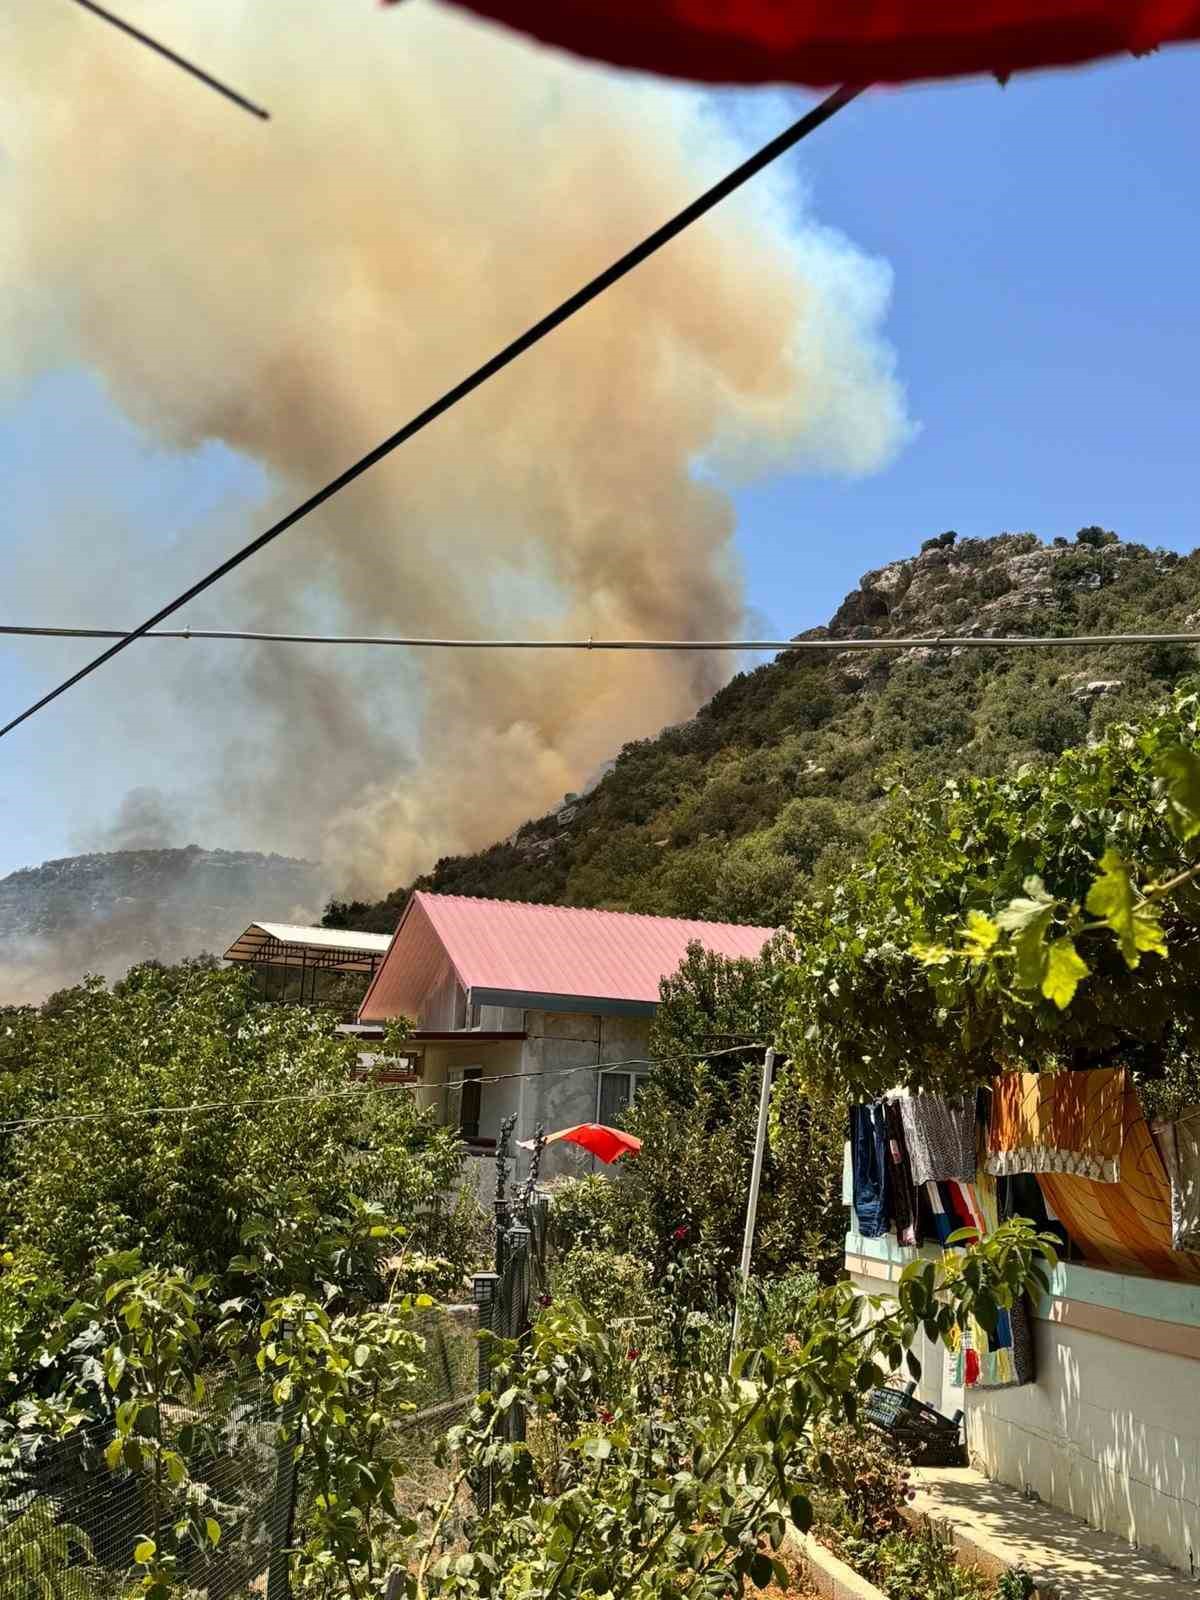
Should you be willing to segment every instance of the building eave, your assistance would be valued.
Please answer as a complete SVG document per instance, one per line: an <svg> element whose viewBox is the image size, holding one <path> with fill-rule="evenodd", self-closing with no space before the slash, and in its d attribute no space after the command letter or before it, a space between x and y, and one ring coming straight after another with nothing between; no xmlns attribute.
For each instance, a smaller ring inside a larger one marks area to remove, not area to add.
<svg viewBox="0 0 1200 1600"><path fill-rule="evenodd" d="M468 1002L473 1005L580 1014L652 1018L657 1010L657 1001L571 994L558 994L474 987L468 990Z"/></svg>

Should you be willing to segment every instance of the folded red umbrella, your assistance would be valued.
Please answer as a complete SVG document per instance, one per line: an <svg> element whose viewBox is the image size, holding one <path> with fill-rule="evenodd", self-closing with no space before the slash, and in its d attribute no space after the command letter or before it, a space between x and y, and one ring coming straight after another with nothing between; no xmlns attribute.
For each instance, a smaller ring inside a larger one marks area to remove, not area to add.
<svg viewBox="0 0 1200 1600"><path fill-rule="evenodd" d="M632 1134L598 1123L584 1123L547 1135L545 1141L547 1145L561 1141L571 1142L580 1146L606 1163L612 1163L625 1153L637 1153L642 1148L642 1141ZM519 1141L522 1148L533 1149L534 1140Z"/></svg>
<svg viewBox="0 0 1200 1600"><path fill-rule="evenodd" d="M970 0L749 0L456 0L470 10L583 56L664 75L711 82L788 82L813 86L897 82L1068 65L1126 52L1144 53L1161 45L1200 37L1200 0Z"/></svg>

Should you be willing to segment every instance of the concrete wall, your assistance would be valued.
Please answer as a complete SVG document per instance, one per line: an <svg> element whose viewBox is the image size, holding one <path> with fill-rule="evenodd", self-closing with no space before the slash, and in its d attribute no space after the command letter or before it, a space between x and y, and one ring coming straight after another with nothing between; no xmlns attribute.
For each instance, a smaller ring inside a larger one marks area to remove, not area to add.
<svg viewBox="0 0 1200 1600"><path fill-rule="evenodd" d="M569 1013L529 1011L525 1015L526 1033L524 1067L529 1076L519 1108L518 1138L531 1138L540 1122L548 1131L595 1119L597 1099L597 1068L604 1064L646 1058L649 1018L619 1018ZM557 1145L546 1151L541 1175L551 1177L607 1169L573 1145ZM522 1174L527 1170L524 1152L520 1152ZM561 1069L570 1067L591 1069L567 1073Z"/></svg>
<svg viewBox="0 0 1200 1600"><path fill-rule="evenodd" d="M1019 1389L967 1395L968 1443L973 1463L989 1475L1068 1511L1097 1528L1118 1535L1195 1575L1200 1565L1200 1361L1149 1350L1095 1333L1038 1320L1034 1325L1038 1367L1038 1383ZM1200 1357L1200 1330L1196 1330L1196 1348Z"/></svg>
<svg viewBox="0 0 1200 1600"><path fill-rule="evenodd" d="M974 1466L993 1478L1073 1514L1098 1529L1123 1538L1192 1575L1200 1574L1200 1289L1061 1263L1052 1276L1052 1293L1036 1307L1034 1322L1037 1382L1016 1389L963 1391L949 1386L947 1355L924 1344L917 1350L924 1366L918 1396L948 1414L965 1409L967 1446ZM882 1294L914 1252L900 1249L893 1238L865 1240L853 1234L847 1237L847 1267L853 1281L867 1293Z"/></svg>
<svg viewBox="0 0 1200 1600"><path fill-rule="evenodd" d="M522 1066L522 1041L472 1041L470 1034L465 1034L461 1041L431 1043L424 1046L424 1075L420 1094L423 1102L435 1105L442 1121L457 1127L460 1118L461 1090L450 1086L461 1080L466 1068L480 1067L484 1079L500 1077L503 1081L482 1084L481 1095L480 1137L496 1138L502 1120L509 1110L516 1110Z"/></svg>

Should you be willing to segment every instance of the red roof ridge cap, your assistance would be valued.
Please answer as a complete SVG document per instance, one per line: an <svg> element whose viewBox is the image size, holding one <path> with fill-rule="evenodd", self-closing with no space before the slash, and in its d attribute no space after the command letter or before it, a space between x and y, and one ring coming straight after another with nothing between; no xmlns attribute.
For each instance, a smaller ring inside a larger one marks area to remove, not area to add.
<svg viewBox="0 0 1200 1600"><path fill-rule="evenodd" d="M413 891L409 901L419 898L440 901L457 901L483 905L503 905L535 910L575 912L592 916L599 915L677 923L694 923L716 928L745 928L774 933L786 931L782 926L721 921L696 916L674 916L658 913L621 911L610 908L579 906L566 906L553 902L541 902L518 900L497 896L474 895L422 889Z"/></svg>

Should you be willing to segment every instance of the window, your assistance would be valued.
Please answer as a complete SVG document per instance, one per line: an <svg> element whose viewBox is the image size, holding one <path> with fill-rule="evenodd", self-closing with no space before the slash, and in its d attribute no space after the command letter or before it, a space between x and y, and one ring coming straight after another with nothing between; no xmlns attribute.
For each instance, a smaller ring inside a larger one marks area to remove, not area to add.
<svg viewBox="0 0 1200 1600"><path fill-rule="evenodd" d="M640 1075L630 1072L602 1070L599 1075L599 1083L597 1099L597 1121L607 1126L621 1126L626 1112L635 1099Z"/></svg>
<svg viewBox="0 0 1200 1600"><path fill-rule="evenodd" d="M481 1087L482 1067L475 1066L463 1069L460 1108L460 1133L466 1139L477 1139L479 1135L481 1108Z"/></svg>

